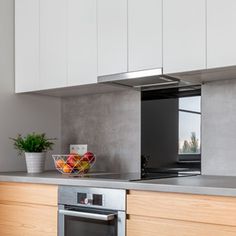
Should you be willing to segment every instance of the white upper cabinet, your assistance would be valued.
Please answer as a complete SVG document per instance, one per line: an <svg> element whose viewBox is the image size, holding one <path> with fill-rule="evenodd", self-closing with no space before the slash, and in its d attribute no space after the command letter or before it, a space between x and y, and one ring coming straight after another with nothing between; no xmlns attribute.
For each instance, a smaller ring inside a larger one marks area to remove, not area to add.
<svg viewBox="0 0 236 236"><path fill-rule="evenodd" d="M236 4L236 0L207 0L207 67L210 68L227 66L236 65Z"/></svg>
<svg viewBox="0 0 236 236"><path fill-rule="evenodd" d="M202 69L206 69L206 0L164 0L163 3L163 65L164 73L180 72L187 71ZM212 5L214 1L216 1L212 0Z"/></svg>
<svg viewBox="0 0 236 236"><path fill-rule="evenodd" d="M97 82L97 37L96 0L68 0L68 85L70 86L88 84Z"/></svg>
<svg viewBox="0 0 236 236"><path fill-rule="evenodd" d="M15 68L16 92L24 92L51 89L86 84L97 83L97 77L97 9L96 0L16 0L15 9L15 32L16 36L15 43Z"/></svg>
<svg viewBox="0 0 236 236"><path fill-rule="evenodd" d="M21 92L32 91L37 89L39 85L38 83L39 79L39 0L15 0L15 92Z"/></svg>
<svg viewBox="0 0 236 236"><path fill-rule="evenodd" d="M128 26L127 23L127 0L97 0L97 15L98 37L98 74L99 76L111 74L115 74L129 71L128 70L128 45L127 38L128 40L127 31Z"/></svg>
<svg viewBox="0 0 236 236"><path fill-rule="evenodd" d="M236 0L231 0L15 0L15 92L26 92L59 88L97 83L97 76L109 75L135 71L163 68L163 73L167 74L218 67L236 65L236 49L235 45L236 39Z"/></svg>
<svg viewBox="0 0 236 236"><path fill-rule="evenodd" d="M45 89L61 87L66 86L67 82L67 52L66 48L67 42L67 0L40 0L40 89Z"/></svg>
<svg viewBox="0 0 236 236"><path fill-rule="evenodd" d="M147 69L160 68L162 67L162 0L128 0L128 70L131 71L143 70Z"/></svg>

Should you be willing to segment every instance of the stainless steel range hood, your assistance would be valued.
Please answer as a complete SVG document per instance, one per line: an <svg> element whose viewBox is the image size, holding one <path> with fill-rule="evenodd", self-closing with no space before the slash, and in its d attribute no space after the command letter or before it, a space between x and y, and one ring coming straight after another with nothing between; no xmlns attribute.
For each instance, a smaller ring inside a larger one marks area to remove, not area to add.
<svg viewBox="0 0 236 236"><path fill-rule="evenodd" d="M180 87L187 87L195 85L199 85L197 84L193 84L189 82L185 82L178 78L171 75L165 75L162 73L162 69L160 68L161 69L157 69L138 71L125 73L117 74L102 76L98 77L98 82L101 83L111 83L115 85L117 85L129 87L139 90L145 90L162 89Z"/></svg>
<svg viewBox="0 0 236 236"><path fill-rule="evenodd" d="M162 68L156 69L139 71L117 74L101 76L98 77L98 83L111 83L115 85L130 87L141 91L148 90L152 90L172 88L193 89L198 89L203 83L210 82L218 80L232 79L236 79L236 66L228 66L230 67L225 67L210 69L192 71L186 72L167 74L163 74Z"/></svg>

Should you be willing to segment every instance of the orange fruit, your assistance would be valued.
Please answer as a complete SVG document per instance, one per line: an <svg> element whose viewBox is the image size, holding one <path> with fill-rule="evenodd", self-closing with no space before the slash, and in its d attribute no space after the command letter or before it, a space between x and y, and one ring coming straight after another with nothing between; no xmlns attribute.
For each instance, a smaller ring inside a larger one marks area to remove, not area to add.
<svg viewBox="0 0 236 236"><path fill-rule="evenodd" d="M60 159L56 161L56 166L57 168L61 168L62 169L64 167L65 163L65 161Z"/></svg>
<svg viewBox="0 0 236 236"><path fill-rule="evenodd" d="M67 164L65 164L63 168L63 172L66 173L70 173L72 171L71 167Z"/></svg>

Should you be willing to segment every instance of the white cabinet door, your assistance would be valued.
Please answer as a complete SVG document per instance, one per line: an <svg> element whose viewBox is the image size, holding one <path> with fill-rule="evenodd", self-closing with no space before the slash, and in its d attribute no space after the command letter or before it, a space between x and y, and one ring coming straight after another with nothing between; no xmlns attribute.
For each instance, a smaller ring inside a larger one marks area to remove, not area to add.
<svg viewBox="0 0 236 236"><path fill-rule="evenodd" d="M15 92L23 92L35 90L38 88L39 72L39 0L16 0L15 3Z"/></svg>
<svg viewBox="0 0 236 236"><path fill-rule="evenodd" d="M97 81L97 33L96 14L96 0L68 0L68 86L96 83Z"/></svg>
<svg viewBox="0 0 236 236"><path fill-rule="evenodd" d="M128 57L127 46L128 42L127 41L127 0L98 0L97 22L98 26L98 75L116 74L117 73L127 72L127 55Z"/></svg>
<svg viewBox="0 0 236 236"><path fill-rule="evenodd" d="M206 4L205 0L164 0L163 3L163 65L164 73L168 73L186 71L202 69L206 69Z"/></svg>
<svg viewBox="0 0 236 236"><path fill-rule="evenodd" d="M162 0L128 0L128 59L129 71L133 71L149 69L158 68L162 67Z"/></svg>
<svg viewBox="0 0 236 236"><path fill-rule="evenodd" d="M207 0L207 67L210 68L227 66L236 65L236 0Z"/></svg>
<svg viewBox="0 0 236 236"><path fill-rule="evenodd" d="M62 87L66 86L67 82L67 52L66 48L67 40L67 0L40 0L40 89L46 89L53 88Z"/></svg>

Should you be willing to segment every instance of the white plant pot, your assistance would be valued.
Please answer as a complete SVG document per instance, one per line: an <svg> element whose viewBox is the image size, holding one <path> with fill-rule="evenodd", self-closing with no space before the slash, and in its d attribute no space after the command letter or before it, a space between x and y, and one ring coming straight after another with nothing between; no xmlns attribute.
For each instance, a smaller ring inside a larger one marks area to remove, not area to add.
<svg viewBox="0 0 236 236"><path fill-rule="evenodd" d="M27 168L27 172L30 173L42 173L44 170L45 165L46 153L44 152L40 153L25 153L26 164Z"/></svg>

